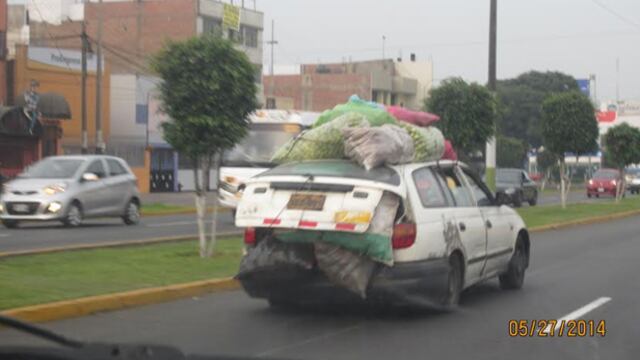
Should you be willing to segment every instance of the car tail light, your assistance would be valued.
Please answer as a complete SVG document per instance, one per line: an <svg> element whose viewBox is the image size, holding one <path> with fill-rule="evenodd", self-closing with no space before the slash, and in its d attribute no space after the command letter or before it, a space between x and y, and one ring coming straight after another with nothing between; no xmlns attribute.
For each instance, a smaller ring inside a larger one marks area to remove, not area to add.
<svg viewBox="0 0 640 360"><path fill-rule="evenodd" d="M588 182L589 185L593 185L594 183L594 182L591 178Z"/></svg>
<svg viewBox="0 0 640 360"><path fill-rule="evenodd" d="M244 234L244 243L248 245L255 245L256 241L256 229L252 227L250 227L245 229Z"/></svg>
<svg viewBox="0 0 640 360"><path fill-rule="evenodd" d="M400 249L407 248L413 245L415 241L416 235L416 225L413 223L401 223L395 225L393 230L392 241L392 245L393 249Z"/></svg>
<svg viewBox="0 0 640 360"><path fill-rule="evenodd" d="M613 186L616 186L617 184L616 180L612 180L611 183Z"/></svg>

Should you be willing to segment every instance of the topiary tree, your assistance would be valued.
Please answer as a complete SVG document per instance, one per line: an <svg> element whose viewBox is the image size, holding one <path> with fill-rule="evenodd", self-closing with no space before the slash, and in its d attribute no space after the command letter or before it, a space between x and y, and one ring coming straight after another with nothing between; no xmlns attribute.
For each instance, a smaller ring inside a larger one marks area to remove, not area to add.
<svg viewBox="0 0 640 360"><path fill-rule="evenodd" d="M427 111L437 114L442 118L435 125L441 130L446 138L451 140L452 144L464 158L468 158L470 153L480 150L484 150L487 141L495 133L496 101L488 89L476 83L469 84L460 78L451 78L443 81L440 86L431 90L430 96L425 103Z"/></svg>
<svg viewBox="0 0 640 360"><path fill-rule="evenodd" d="M580 92L568 92L549 96L542 104L542 133L546 150L558 157L560 166L560 186L562 207L566 209L566 177L564 153L571 152L578 156L593 151L597 149L597 140L599 132L594 108L590 100Z"/></svg>
<svg viewBox="0 0 640 360"><path fill-rule="evenodd" d="M231 148L246 135L248 127L248 115L257 108L256 89L254 77L254 68L244 53L234 48L233 43L219 36L208 35L179 42L170 42L151 60L152 67L162 80L159 90L159 97L162 102L162 109L171 119L162 124L163 135L166 141L191 160L194 165L194 175L200 248L200 256L212 256L216 238L217 201L214 201L214 208L211 241L207 244L204 220L207 208L207 196L210 180L210 170L216 157L224 150Z"/></svg>
<svg viewBox="0 0 640 360"><path fill-rule="evenodd" d="M619 169L620 173L624 175L624 168L629 165L640 163L640 129L631 126L626 123L623 123L609 128L604 138L605 152L610 163ZM616 200L618 202L626 190L626 184L625 177L622 175L622 181L617 183Z"/></svg>

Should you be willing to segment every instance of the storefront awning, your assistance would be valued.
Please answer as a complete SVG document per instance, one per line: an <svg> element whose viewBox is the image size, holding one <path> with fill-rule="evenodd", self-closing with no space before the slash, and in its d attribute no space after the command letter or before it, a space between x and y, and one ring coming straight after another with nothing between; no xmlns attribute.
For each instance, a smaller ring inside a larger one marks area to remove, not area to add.
<svg viewBox="0 0 640 360"><path fill-rule="evenodd" d="M71 119L71 113L69 105L64 96L57 93L49 92L47 93L38 94L37 110L41 115L42 117L50 119ZM16 105L22 107L26 106L25 93L21 93L16 99Z"/></svg>

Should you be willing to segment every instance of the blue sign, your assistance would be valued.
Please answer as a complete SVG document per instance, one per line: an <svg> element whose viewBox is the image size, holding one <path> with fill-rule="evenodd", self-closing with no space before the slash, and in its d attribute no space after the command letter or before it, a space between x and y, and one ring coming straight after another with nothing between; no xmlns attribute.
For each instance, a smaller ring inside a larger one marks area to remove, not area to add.
<svg viewBox="0 0 640 360"><path fill-rule="evenodd" d="M580 91L588 97L590 96L590 80L588 79L577 79L577 83L580 90Z"/></svg>

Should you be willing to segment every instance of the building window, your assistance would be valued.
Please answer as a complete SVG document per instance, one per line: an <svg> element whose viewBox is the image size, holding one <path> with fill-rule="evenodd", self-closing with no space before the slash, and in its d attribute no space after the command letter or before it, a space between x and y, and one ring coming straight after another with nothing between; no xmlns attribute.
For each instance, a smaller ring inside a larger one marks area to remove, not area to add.
<svg viewBox="0 0 640 360"><path fill-rule="evenodd" d="M203 33L207 34L211 33L216 34L222 34L222 22L220 19L209 17L203 17Z"/></svg>
<svg viewBox="0 0 640 360"><path fill-rule="evenodd" d="M0 59L5 59L7 54L5 53L7 52L6 45L6 34L4 31L0 31Z"/></svg>
<svg viewBox="0 0 640 360"><path fill-rule="evenodd" d="M266 108L269 109L276 109L276 99L274 98L267 98L266 101Z"/></svg>
<svg viewBox="0 0 640 360"><path fill-rule="evenodd" d="M254 76L255 82L259 84L262 83L262 65L254 64Z"/></svg>
<svg viewBox="0 0 640 360"><path fill-rule="evenodd" d="M397 103L397 94L391 94L391 99L390 101L391 105L396 105Z"/></svg>
<svg viewBox="0 0 640 360"><path fill-rule="evenodd" d="M136 104L136 118L135 120L136 124L147 124L148 118L148 105L146 104Z"/></svg>
<svg viewBox="0 0 640 360"><path fill-rule="evenodd" d="M229 40L236 43L243 44L243 38L241 30L240 32L232 29L228 29L227 32L227 36Z"/></svg>
<svg viewBox="0 0 640 360"><path fill-rule="evenodd" d="M243 26L242 29L244 33L244 45L248 47L257 48L258 46L258 29L253 27Z"/></svg>

